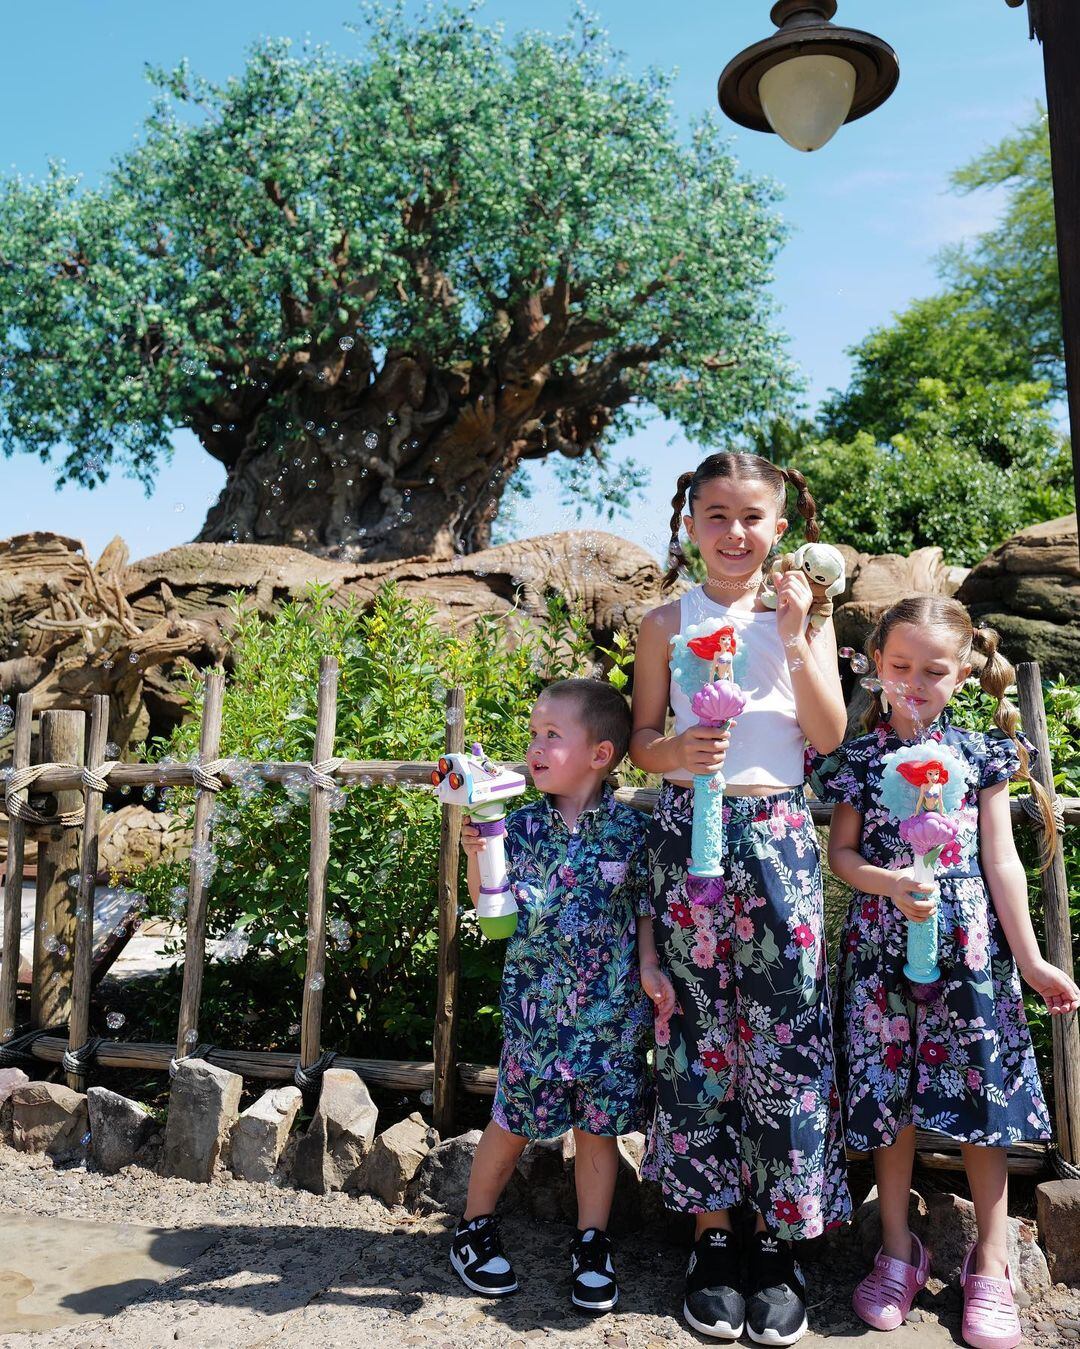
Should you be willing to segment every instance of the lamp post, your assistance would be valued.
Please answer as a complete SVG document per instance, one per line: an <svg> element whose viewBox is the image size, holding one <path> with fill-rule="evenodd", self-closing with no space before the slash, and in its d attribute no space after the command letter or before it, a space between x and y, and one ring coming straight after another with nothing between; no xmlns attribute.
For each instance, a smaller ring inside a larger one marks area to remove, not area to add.
<svg viewBox="0 0 1080 1349"><path fill-rule="evenodd" d="M836 0L776 0L770 14L779 31L744 50L728 64L717 83L720 107L734 121L753 130L774 131L795 149L808 152L824 146L842 125L872 112L891 95L900 77L897 53L884 41L866 32L832 25L837 6Z"/></svg>
<svg viewBox="0 0 1080 1349"><path fill-rule="evenodd" d="M1045 75L1062 312L1062 324L1074 478L1077 497L1080 502L1080 77L1080 9L1075 0L1027 0L1030 36L1041 43ZM1005 0L1012 7L1019 7L1025 0Z"/></svg>

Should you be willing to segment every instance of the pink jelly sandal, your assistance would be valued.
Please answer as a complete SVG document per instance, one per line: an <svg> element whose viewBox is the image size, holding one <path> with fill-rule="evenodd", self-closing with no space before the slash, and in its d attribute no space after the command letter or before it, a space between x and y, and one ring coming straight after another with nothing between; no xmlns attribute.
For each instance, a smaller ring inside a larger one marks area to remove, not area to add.
<svg viewBox="0 0 1080 1349"><path fill-rule="evenodd" d="M973 1349L1012 1349L1021 1342L1022 1334L1019 1318L1015 1305L1010 1271L1007 1266L1004 1280L976 1274L972 1270L977 1247L977 1242L969 1248L962 1267L960 1281L964 1294L964 1308L962 1326L962 1338Z"/></svg>
<svg viewBox="0 0 1080 1349"><path fill-rule="evenodd" d="M852 1305L859 1317L870 1326L885 1331L899 1328L905 1321L915 1297L925 1285L929 1274L929 1259L921 1241L912 1234L912 1241L916 1256L916 1263L912 1264L886 1256L879 1248L872 1271L860 1282L853 1295Z"/></svg>

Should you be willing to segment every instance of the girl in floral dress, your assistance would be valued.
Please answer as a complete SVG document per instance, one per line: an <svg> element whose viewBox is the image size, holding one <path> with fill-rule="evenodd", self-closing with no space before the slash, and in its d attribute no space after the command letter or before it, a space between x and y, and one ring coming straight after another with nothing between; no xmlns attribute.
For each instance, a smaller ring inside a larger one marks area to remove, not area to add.
<svg viewBox="0 0 1080 1349"><path fill-rule="evenodd" d="M671 583L685 563L678 542L682 524L699 548L708 578L679 599L650 612L642 622L635 662L631 759L665 778L646 842L652 891L652 924L639 920L642 983L651 996L674 991L675 1014L656 1022L657 1105L643 1170L661 1183L667 1207L696 1214L696 1241L687 1272L683 1313L691 1327L716 1338L737 1339L745 1325L757 1343L790 1345L806 1331L805 1291L788 1242L816 1236L850 1214L834 1075L818 843L803 794L805 740L824 753L840 745L846 723L832 623L806 631L812 592L802 571L789 571L780 579L775 612L760 600L765 568L786 527L786 488L795 487L808 541L818 537L814 503L802 476L751 454L716 454L679 478L671 524ZM686 696L669 671L674 636L708 621L734 632L738 682L747 704L729 732L699 725ZM687 888L695 775L712 775L722 764L726 778L723 894L715 905L695 903ZM756 1229L744 1243L734 1233L730 1212L741 1204L752 1210ZM674 734L665 733L669 704L675 715Z"/></svg>
<svg viewBox="0 0 1080 1349"><path fill-rule="evenodd" d="M1012 838L1008 781L1027 778L1040 805L1048 850L1056 829L1045 793L1027 777L1032 749L1016 735L1017 714L1002 697L1015 678L990 629L974 629L961 604L938 596L903 600L883 614L868 644L890 713L872 704L865 733L816 765L812 780L820 796L835 803L829 850L830 867L855 890L842 940L837 1064L846 1108L846 1142L874 1154L884 1240L873 1269L854 1294L853 1305L863 1321L883 1331L901 1326L928 1274L928 1255L907 1224L916 1127L935 1130L961 1142L980 1237L963 1262L964 1339L977 1349L1007 1349L1021 1341L1007 1265L1006 1144L1050 1138L1049 1121L1027 1028L1017 967L1054 1015L1080 1007L1080 993L1070 977L1042 959L1031 924L1024 871ZM932 762L935 744L948 748L965 766L964 796L954 819L961 832L939 857L936 888L913 880L912 854L901 838L898 819L880 803L884 755L924 740ZM946 704L971 672L972 648L986 657L979 681L997 700L996 733L985 734L952 726ZM937 913L941 978L916 1000L903 972L908 919L924 921Z"/></svg>

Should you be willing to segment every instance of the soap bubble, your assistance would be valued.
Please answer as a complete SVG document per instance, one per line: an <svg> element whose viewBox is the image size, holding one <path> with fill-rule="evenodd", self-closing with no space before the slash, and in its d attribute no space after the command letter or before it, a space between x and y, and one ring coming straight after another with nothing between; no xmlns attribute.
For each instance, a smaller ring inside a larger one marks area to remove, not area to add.
<svg viewBox="0 0 1080 1349"><path fill-rule="evenodd" d="M13 710L7 703L0 705L0 734L4 734L10 729L14 722L15 715Z"/></svg>
<svg viewBox="0 0 1080 1349"><path fill-rule="evenodd" d="M196 1043L198 1037L196 1029L189 1029L184 1036L184 1044L192 1045Z"/></svg>
<svg viewBox="0 0 1080 1349"><path fill-rule="evenodd" d="M110 1011L106 1017L106 1023L109 1029L114 1030L118 1030L124 1025L126 1018L123 1013L116 1011Z"/></svg>
<svg viewBox="0 0 1080 1349"><path fill-rule="evenodd" d="M119 758L121 753L120 746L115 742L108 742L105 747L105 755L106 759L114 760Z"/></svg>
<svg viewBox="0 0 1080 1349"><path fill-rule="evenodd" d="M860 686L873 695L875 695L880 692L882 688L882 684L880 680L873 676L869 676L860 680Z"/></svg>
<svg viewBox="0 0 1080 1349"><path fill-rule="evenodd" d="M433 1104L433 1092L430 1090L425 1090L420 1095L420 1101L422 1105L429 1106Z"/></svg>
<svg viewBox="0 0 1080 1349"><path fill-rule="evenodd" d="M352 350L355 345L355 339L351 336L342 336L339 340L338 344L341 350L346 351L346 352Z"/></svg>
<svg viewBox="0 0 1080 1349"><path fill-rule="evenodd" d="M290 1036L299 1034L301 1028L298 1023L293 1023L288 1028L288 1033Z"/></svg>
<svg viewBox="0 0 1080 1349"><path fill-rule="evenodd" d="M854 673L861 675L866 674L870 668L870 663L868 658L865 654L857 652L851 658L851 667Z"/></svg>
<svg viewBox="0 0 1080 1349"><path fill-rule="evenodd" d="M315 991L323 989L325 985L325 980L324 976L320 974L315 974L311 980L311 989Z"/></svg>

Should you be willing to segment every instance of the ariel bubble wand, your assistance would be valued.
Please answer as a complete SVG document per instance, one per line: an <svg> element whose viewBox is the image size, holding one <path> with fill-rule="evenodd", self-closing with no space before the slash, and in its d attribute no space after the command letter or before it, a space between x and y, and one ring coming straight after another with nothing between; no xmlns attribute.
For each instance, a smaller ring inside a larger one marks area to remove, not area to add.
<svg viewBox="0 0 1080 1349"><path fill-rule="evenodd" d="M692 625L674 638L671 665L675 681L689 699L700 724L721 729L728 727L745 708L745 697L732 677L738 645L733 626L727 625L715 630L710 624ZM691 853L686 890L689 902L709 906L718 904L724 896L723 864L724 842L723 806L725 782L722 772L694 776Z"/></svg>
<svg viewBox="0 0 1080 1349"><path fill-rule="evenodd" d="M941 899L933 877L943 848L955 840L960 828L952 816L963 800L965 778L963 764L945 744L909 744L884 757L880 798L882 806L899 821L899 837L913 850L915 882L935 886L934 899ZM937 912L924 922L907 921L907 959L903 971L912 985L913 996L919 1001L929 1000L942 973L938 965L939 921Z"/></svg>
<svg viewBox="0 0 1080 1349"><path fill-rule="evenodd" d="M441 757L431 775L431 782L437 786L440 804L462 806L488 844L478 855L481 881L477 915L480 929L489 939L505 939L513 935L518 921L518 908L511 892L505 858L505 801L524 792L527 783L522 775L493 764L477 741L469 754L452 753Z"/></svg>

